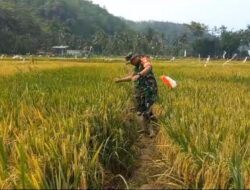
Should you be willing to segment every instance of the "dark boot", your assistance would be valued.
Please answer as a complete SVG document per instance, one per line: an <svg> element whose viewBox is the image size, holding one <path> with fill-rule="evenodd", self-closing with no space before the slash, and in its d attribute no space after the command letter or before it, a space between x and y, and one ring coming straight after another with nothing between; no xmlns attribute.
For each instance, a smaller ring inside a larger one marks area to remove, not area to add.
<svg viewBox="0 0 250 190"><path fill-rule="evenodd" d="M154 122L157 122L159 120L157 118L153 113L151 109L149 115L150 116L150 120Z"/></svg>

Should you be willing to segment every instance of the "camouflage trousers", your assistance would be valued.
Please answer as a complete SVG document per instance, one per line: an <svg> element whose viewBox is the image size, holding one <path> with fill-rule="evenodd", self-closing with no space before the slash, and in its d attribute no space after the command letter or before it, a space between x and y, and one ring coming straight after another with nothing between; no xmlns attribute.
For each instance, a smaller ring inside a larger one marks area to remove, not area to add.
<svg viewBox="0 0 250 190"><path fill-rule="evenodd" d="M157 99L157 94L158 96L157 89L153 91L151 88L140 88L135 90L135 105L136 111L138 115L142 115L146 118L149 119L152 114L151 106L154 104Z"/></svg>

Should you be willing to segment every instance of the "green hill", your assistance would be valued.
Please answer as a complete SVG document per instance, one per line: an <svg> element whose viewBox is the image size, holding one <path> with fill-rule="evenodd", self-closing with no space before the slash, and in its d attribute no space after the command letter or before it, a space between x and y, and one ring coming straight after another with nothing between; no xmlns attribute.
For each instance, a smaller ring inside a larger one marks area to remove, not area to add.
<svg viewBox="0 0 250 190"><path fill-rule="evenodd" d="M35 53L40 49L48 51L55 45L67 45L74 49L82 49L87 46L94 46L95 51L100 53L109 52L116 54L122 54L131 49L136 50L146 46L146 44L153 44L153 41L161 41L164 37L167 42L171 42L186 30L184 25L164 22L137 22L127 21L121 18L113 16L105 9L89 1L83 0L0 0L0 53L14 54L19 53L23 54L28 53ZM138 33L144 33L151 28L154 31L155 37L147 41L143 41L137 38ZM143 51L146 53L149 51L147 46Z"/></svg>
<svg viewBox="0 0 250 190"><path fill-rule="evenodd" d="M71 1L63 0L0 0L0 35L1 41L6 43L0 45L0 53L26 53L28 50L35 53L38 48L49 49L51 46L59 44L66 44L72 46L72 48L78 48L92 36L96 31L101 30L110 35L112 35L119 30L128 30L126 23L119 18L110 14L104 9L96 5L89 1L77 0L69 0Z"/></svg>

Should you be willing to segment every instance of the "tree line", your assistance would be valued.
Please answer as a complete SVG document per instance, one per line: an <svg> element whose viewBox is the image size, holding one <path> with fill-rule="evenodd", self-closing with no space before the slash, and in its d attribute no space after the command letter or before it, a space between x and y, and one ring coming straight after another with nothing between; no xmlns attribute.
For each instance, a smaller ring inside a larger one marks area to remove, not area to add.
<svg viewBox="0 0 250 190"><path fill-rule="evenodd" d="M185 49L188 56L198 56L205 57L208 55L216 57L222 55L225 50L228 56L237 53L242 56L247 55L247 48L250 43L250 25L247 29L238 31L230 31L224 26L210 30L204 24L193 22L189 24L178 24L163 22L136 22L128 21L122 18L116 17L109 13L106 9L94 4L91 1L81 0L0 0L0 53L5 54L24 54L28 53L35 54L41 50L47 52L51 51L51 47L57 45L68 45L70 49L85 50L91 50L93 54L100 55L123 55L130 51L148 54L155 56L182 56Z"/></svg>

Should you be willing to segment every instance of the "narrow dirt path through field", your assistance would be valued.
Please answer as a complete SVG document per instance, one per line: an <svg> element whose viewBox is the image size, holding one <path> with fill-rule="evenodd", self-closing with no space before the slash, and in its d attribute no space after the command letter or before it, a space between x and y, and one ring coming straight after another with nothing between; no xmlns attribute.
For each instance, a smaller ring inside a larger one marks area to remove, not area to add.
<svg viewBox="0 0 250 190"><path fill-rule="evenodd" d="M164 173L165 167L166 167L164 163L161 159L161 157L158 151L157 150L157 145L155 141L155 138L151 138L143 134L140 136L136 145L138 148L138 155L139 153L137 164L138 164L129 182L130 187L138 189L157 189L168 188L170 187L161 183L156 179L158 179L160 174Z"/></svg>
<svg viewBox="0 0 250 190"><path fill-rule="evenodd" d="M162 156L158 150L158 145L156 141L157 137L151 138L143 134L139 138L136 144L138 150L137 167L134 171L133 174L128 182L129 184L129 188L140 189L167 189L182 188L186 188L185 184L182 184L182 180L178 176L173 173L173 166L168 165L167 160L162 160Z"/></svg>

